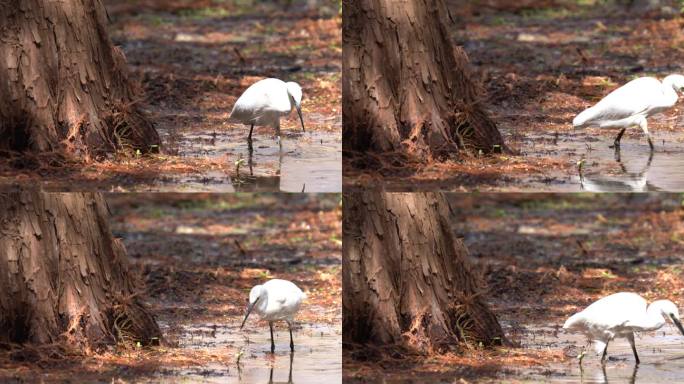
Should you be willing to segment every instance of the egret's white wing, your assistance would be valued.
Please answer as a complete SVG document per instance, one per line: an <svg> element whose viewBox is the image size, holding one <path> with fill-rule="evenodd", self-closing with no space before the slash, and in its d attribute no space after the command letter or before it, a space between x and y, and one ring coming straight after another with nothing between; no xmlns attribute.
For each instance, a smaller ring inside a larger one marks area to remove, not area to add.
<svg viewBox="0 0 684 384"><path fill-rule="evenodd" d="M654 108L660 107L664 97L662 85L660 81L651 77L643 77L631 81L612 92L591 108L592 114L586 121L595 122L620 120L631 116L645 113Z"/></svg>
<svg viewBox="0 0 684 384"><path fill-rule="evenodd" d="M646 313L647 301L635 293L621 292L603 298L593 303L581 312L588 328L598 330L612 330L618 327L622 327L628 322L639 318Z"/></svg>
<svg viewBox="0 0 684 384"><path fill-rule="evenodd" d="M263 106L255 105L244 100L243 100L241 96L236 102L231 112L229 119L233 121L242 122L247 124L256 122L260 116L264 114Z"/></svg>
<svg viewBox="0 0 684 384"><path fill-rule="evenodd" d="M265 79L264 81L269 83L264 92L264 97L267 101L269 110L285 114L289 113L292 109L292 105L290 99L287 89L286 83L278 79Z"/></svg>
<svg viewBox="0 0 684 384"><path fill-rule="evenodd" d="M251 85L237 100L232 110L230 118L237 121L252 121L269 112L287 113L291 111L291 106L285 83L278 79L269 78L257 82Z"/></svg>
<svg viewBox="0 0 684 384"><path fill-rule="evenodd" d="M302 291L293 283L287 280L273 279L263 285L268 288L269 294L269 302L271 300L287 312L292 313L296 311L301 303L303 296Z"/></svg>

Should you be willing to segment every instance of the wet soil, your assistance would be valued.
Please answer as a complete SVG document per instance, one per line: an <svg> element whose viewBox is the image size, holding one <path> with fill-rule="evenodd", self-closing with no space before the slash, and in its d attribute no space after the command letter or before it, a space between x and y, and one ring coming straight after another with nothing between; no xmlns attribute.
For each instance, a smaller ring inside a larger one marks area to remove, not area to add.
<svg viewBox="0 0 684 384"><path fill-rule="evenodd" d="M139 2L107 0L106 5L110 18L110 34L114 43L125 52L132 78L139 84L140 101L162 137L162 154L146 156L123 152L112 155L103 161L86 164L48 162L32 159L0 161L0 185L39 185L47 190L156 191L242 191L341 192L341 16L335 2L308 3L304 1L277 3L208 0L202 1L170 1L150 0ZM307 132L302 132L296 111L281 120L282 151L274 138L274 129L267 127L255 127L253 154L246 147L249 127L227 122L233 103L250 84L267 77L299 82L303 89L302 109Z"/></svg>
<svg viewBox="0 0 684 384"><path fill-rule="evenodd" d="M649 127L656 147L650 167L646 167L650 152L646 139L639 128L629 128L622 139L621 162L616 161L610 148L618 130L593 128L574 130L571 124L573 117L619 86L636 77L653 76L660 78L683 71L684 49L683 19L666 12L636 12L610 2L586 1L534 1L518 2L490 1L468 6L459 1L450 1L450 8L457 21L452 31L453 40L466 51L482 83L483 94L492 115L512 153L484 157L472 152L441 163L419 164L399 169L358 170L345 163L345 186L353 188L381 187L388 190L503 191L613 191L684 190L684 176L681 172L684 135L681 102L665 113L649 118ZM578 164L583 159L585 182L581 182Z"/></svg>
<svg viewBox="0 0 684 384"><path fill-rule="evenodd" d="M453 228L458 237L463 237L475 265L481 272L488 299L513 346L487 350L474 346L462 345L463 352L398 361L358 362L345 355L345 375L353 382L375 382L379 381L403 383L434 382L509 382L606 382L597 356L590 352L583 360L584 371L580 371L576 357L587 344L583 336L564 332L561 327L565 319L601 297L620 291L638 292L649 301L666 298L684 307L684 213L681 196L672 194L491 194L449 194L455 213ZM606 376L610 381L643 383L660 382L662 377L674 382L684 381L684 337L672 326L665 326L656 332L638 334L637 347L642 361L632 382L634 359L627 341L619 338L610 344Z"/></svg>
<svg viewBox="0 0 684 384"><path fill-rule="evenodd" d="M113 215L111 220L115 235L122 238L127 249L132 270L139 275L142 293L163 330L164 344L160 347L148 348L126 345L118 345L92 355L40 360L32 362L0 359L0 382L34 382L39 378L44 382L220 382L224 383L285 382L302 383L341 383L341 221L340 196L335 194L184 194L113 194L106 196ZM271 278L283 278L295 282L308 296L296 318L294 333L295 353L290 355L288 327L278 322L275 327L276 353L271 357L268 324L250 316L243 330L239 330L250 288Z"/></svg>

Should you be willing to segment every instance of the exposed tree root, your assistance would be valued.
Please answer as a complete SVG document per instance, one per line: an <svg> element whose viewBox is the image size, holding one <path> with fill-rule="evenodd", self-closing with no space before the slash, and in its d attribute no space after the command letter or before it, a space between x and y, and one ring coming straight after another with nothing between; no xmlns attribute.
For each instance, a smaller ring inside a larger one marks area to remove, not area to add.
<svg viewBox="0 0 684 384"><path fill-rule="evenodd" d="M125 297L121 296L116 298L116 303L108 312L108 319L112 334L118 343L127 346L135 346L139 345L146 346L153 346L160 345L162 340L160 338L161 332L156 322L149 312L145 309L139 301L137 294Z"/></svg>

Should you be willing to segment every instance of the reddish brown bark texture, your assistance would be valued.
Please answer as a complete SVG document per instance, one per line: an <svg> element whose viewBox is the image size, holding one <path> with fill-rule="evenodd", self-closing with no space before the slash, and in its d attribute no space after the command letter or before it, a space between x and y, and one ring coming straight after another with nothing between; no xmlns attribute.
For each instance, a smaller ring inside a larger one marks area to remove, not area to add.
<svg viewBox="0 0 684 384"><path fill-rule="evenodd" d="M158 150L160 142L157 132L137 108L127 74L124 54L111 43L106 30L107 16L102 0L57 1L53 0L0 1L0 117L0 149L14 151L61 151L86 158L123 148L135 149L144 152Z"/></svg>
<svg viewBox="0 0 684 384"><path fill-rule="evenodd" d="M343 250L343 337L345 343L395 344L429 352L454 348L461 342L495 344L503 342L503 333L497 320L483 300L480 281L473 272L468 260L468 253L463 243L452 234L449 222L451 211L443 195L427 193L368 193L345 194L344 203Z"/></svg>
<svg viewBox="0 0 684 384"><path fill-rule="evenodd" d="M360 152L371 150L380 152L395 151L429 159L448 155L464 148L472 148L488 152L500 150L504 144L495 125L486 114L478 97L478 89L472 81L465 53L458 47L453 47L446 26L452 24L447 7L442 0L344 0L343 20L343 142L345 151Z"/></svg>
<svg viewBox="0 0 684 384"><path fill-rule="evenodd" d="M101 195L76 193L50 194L35 192L0 194L0 292L0 342L46 344L63 342L77 347L90 348L117 341L139 341L145 344L159 342L160 331L155 321L134 294L136 290L126 262L126 252L120 240L113 238L107 220L109 215L106 204Z"/></svg>

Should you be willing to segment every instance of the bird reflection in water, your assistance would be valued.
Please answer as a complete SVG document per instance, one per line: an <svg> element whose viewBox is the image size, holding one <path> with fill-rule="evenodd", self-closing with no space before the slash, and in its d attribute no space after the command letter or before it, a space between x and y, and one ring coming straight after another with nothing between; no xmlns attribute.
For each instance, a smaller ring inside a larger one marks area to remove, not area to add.
<svg viewBox="0 0 684 384"><path fill-rule="evenodd" d="M593 379L586 379L584 370L580 365L580 383L602 383L606 384L610 383L606 369L606 365L602 365L600 373L595 371L596 374ZM639 367L638 365L634 365L633 367L631 376L626 381L620 380L614 380L614 382L619 382L623 383L636 384L637 382L637 375Z"/></svg>
<svg viewBox="0 0 684 384"><path fill-rule="evenodd" d="M641 168L636 171L629 171L626 166L621 157L619 146L614 152L614 158L620 170L619 175L595 175L587 176L580 172L580 189L584 191L593 192L621 192L625 191L634 192L652 191L659 189L648 182L648 172L651 168L654 152L650 151L646 162Z"/></svg>
<svg viewBox="0 0 684 384"><path fill-rule="evenodd" d="M274 365L276 364L272 364L270 370L270 374L268 384L279 384L283 383L290 384L295 384L293 383L292 374L292 368L293 364L294 352L291 352L290 355L289 368L288 381L286 382L275 381L273 380L274 370Z"/></svg>

